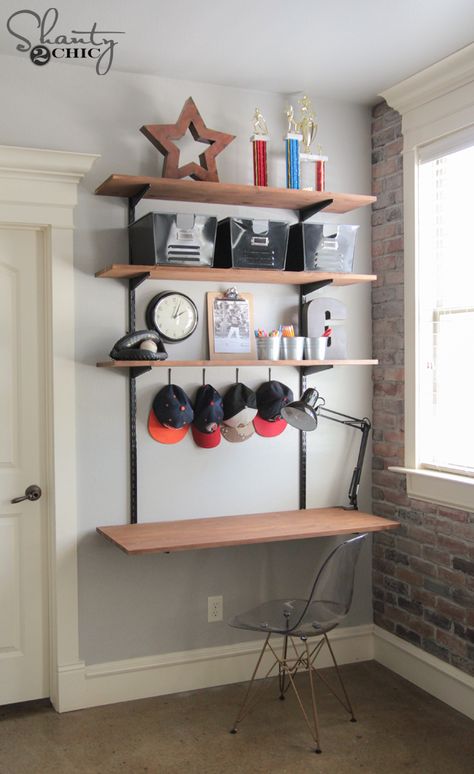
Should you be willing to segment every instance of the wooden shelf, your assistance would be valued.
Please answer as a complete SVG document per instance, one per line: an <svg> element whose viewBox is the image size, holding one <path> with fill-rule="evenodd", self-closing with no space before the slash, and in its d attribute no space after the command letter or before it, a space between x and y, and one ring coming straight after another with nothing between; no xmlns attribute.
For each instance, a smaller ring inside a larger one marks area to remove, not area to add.
<svg viewBox="0 0 474 774"><path fill-rule="evenodd" d="M378 279L376 275L355 274L351 273L305 272L285 271L262 269L227 269L207 267L183 267L159 265L152 266L129 264L112 264L96 272L95 276L101 278L109 278L130 279L149 274L151 279L193 281L219 282L228 284L237 282L275 284L304 285L319 282L325 283L329 282L333 285L338 286L372 282Z"/></svg>
<svg viewBox="0 0 474 774"><path fill-rule="evenodd" d="M175 201L209 203L243 206L276 208L296 210L300 210L325 200L332 199L332 203L325 208L324 212L344 213L377 201L375 196L325 192L308 191L212 182L124 175L114 174L107 178L97 189L95 193L99 195L130 198L136 195L147 185L152 186L143 198Z"/></svg>
<svg viewBox="0 0 474 774"><path fill-rule="evenodd" d="M354 365L377 365L379 361L374 359L350 360L286 360L234 359L232 360L193 360L133 361L109 360L96 363L96 366L100 368L110 368L115 369L120 368L141 367L164 368L189 367L220 367L224 366L241 367L250 367L263 366L268 367L291 366L331 366Z"/></svg>
<svg viewBox="0 0 474 774"><path fill-rule="evenodd" d="M394 529L400 526L397 522L359 511L345 510L341 508L321 508L282 512L190 519L175 521L97 527L97 532L127 554L137 554L156 553L284 541Z"/></svg>

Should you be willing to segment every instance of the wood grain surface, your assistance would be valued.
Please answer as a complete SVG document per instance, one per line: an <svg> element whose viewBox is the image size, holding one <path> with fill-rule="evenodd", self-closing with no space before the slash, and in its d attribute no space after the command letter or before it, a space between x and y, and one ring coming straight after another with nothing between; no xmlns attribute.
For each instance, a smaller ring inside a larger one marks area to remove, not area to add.
<svg viewBox="0 0 474 774"><path fill-rule="evenodd" d="M128 279L150 274L150 279L167 280L220 282L229 284L241 282L254 283L296 285L303 285L315 282L329 282L335 286L341 286L364 283L373 282L377 279L377 275L370 275L347 273L331 273L320 271L315 272L270 270L266 269L245 269L202 267L197 266L189 267L158 265L111 264L96 272L95 276L101 278L109 278Z"/></svg>
<svg viewBox="0 0 474 774"><path fill-rule="evenodd" d="M256 207L265 207L298 210L329 199L333 200L322 212L345 213L357 208L371 204L376 201L376 197L368 195L310 191L236 184L230 183L220 183L198 180L188 180L112 174L95 191L96 195L127 197L135 196L146 184L151 186L144 198L207 203L216 203Z"/></svg>
<svg viewBox="0 0 474 774"><path fill-rule="evenodd" d="M98 527L97 532L128 554L140 554L189 550L271 542L379 531L397 528L400 523L363 512L347 510L340 508L321 508L280 512L168 521Z"/></svg>

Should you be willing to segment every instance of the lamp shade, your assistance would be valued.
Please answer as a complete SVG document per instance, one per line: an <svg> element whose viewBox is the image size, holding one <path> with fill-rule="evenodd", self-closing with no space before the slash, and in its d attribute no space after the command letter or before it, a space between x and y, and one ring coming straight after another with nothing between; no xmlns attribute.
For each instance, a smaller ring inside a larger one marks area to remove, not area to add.
<svg viewBox="0 0 474 774"><path fill-rule="evenodd" d="M281 413L282 417L292 426L303 431L312 431L316 429L318 422L317 413L319 396L319 392L313 388L307 388L299 400L293 402L282 408Z"/></svg>

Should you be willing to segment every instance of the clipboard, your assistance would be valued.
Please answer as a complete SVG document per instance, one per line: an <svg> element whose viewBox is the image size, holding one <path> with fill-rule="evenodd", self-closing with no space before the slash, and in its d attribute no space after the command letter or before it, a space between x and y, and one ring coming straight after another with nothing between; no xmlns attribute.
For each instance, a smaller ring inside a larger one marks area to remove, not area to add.
<svg viewBox="0 0 474 774"><path fill-rule="evenodd" d="M233 360L256 360L256 348L254 332L253 298L252 294L246 293L239 294L234 286L223 292L207 292L207 299L209 352L209 359L226 361Z"/></svg>

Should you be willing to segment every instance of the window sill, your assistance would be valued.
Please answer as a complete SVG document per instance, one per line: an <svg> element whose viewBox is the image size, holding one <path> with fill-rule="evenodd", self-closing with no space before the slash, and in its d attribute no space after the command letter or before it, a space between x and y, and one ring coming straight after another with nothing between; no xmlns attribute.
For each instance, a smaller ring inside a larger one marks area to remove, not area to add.
<svg viewBox="0 0 474 774"><path fill-rule="evenodd" d="M474 479L426 469L417 469L402 467L390 467L389 470L394 472L405 473L407 478L407 493L410 498L430 502L452 508L470 511L474 511Z"/></svg>

